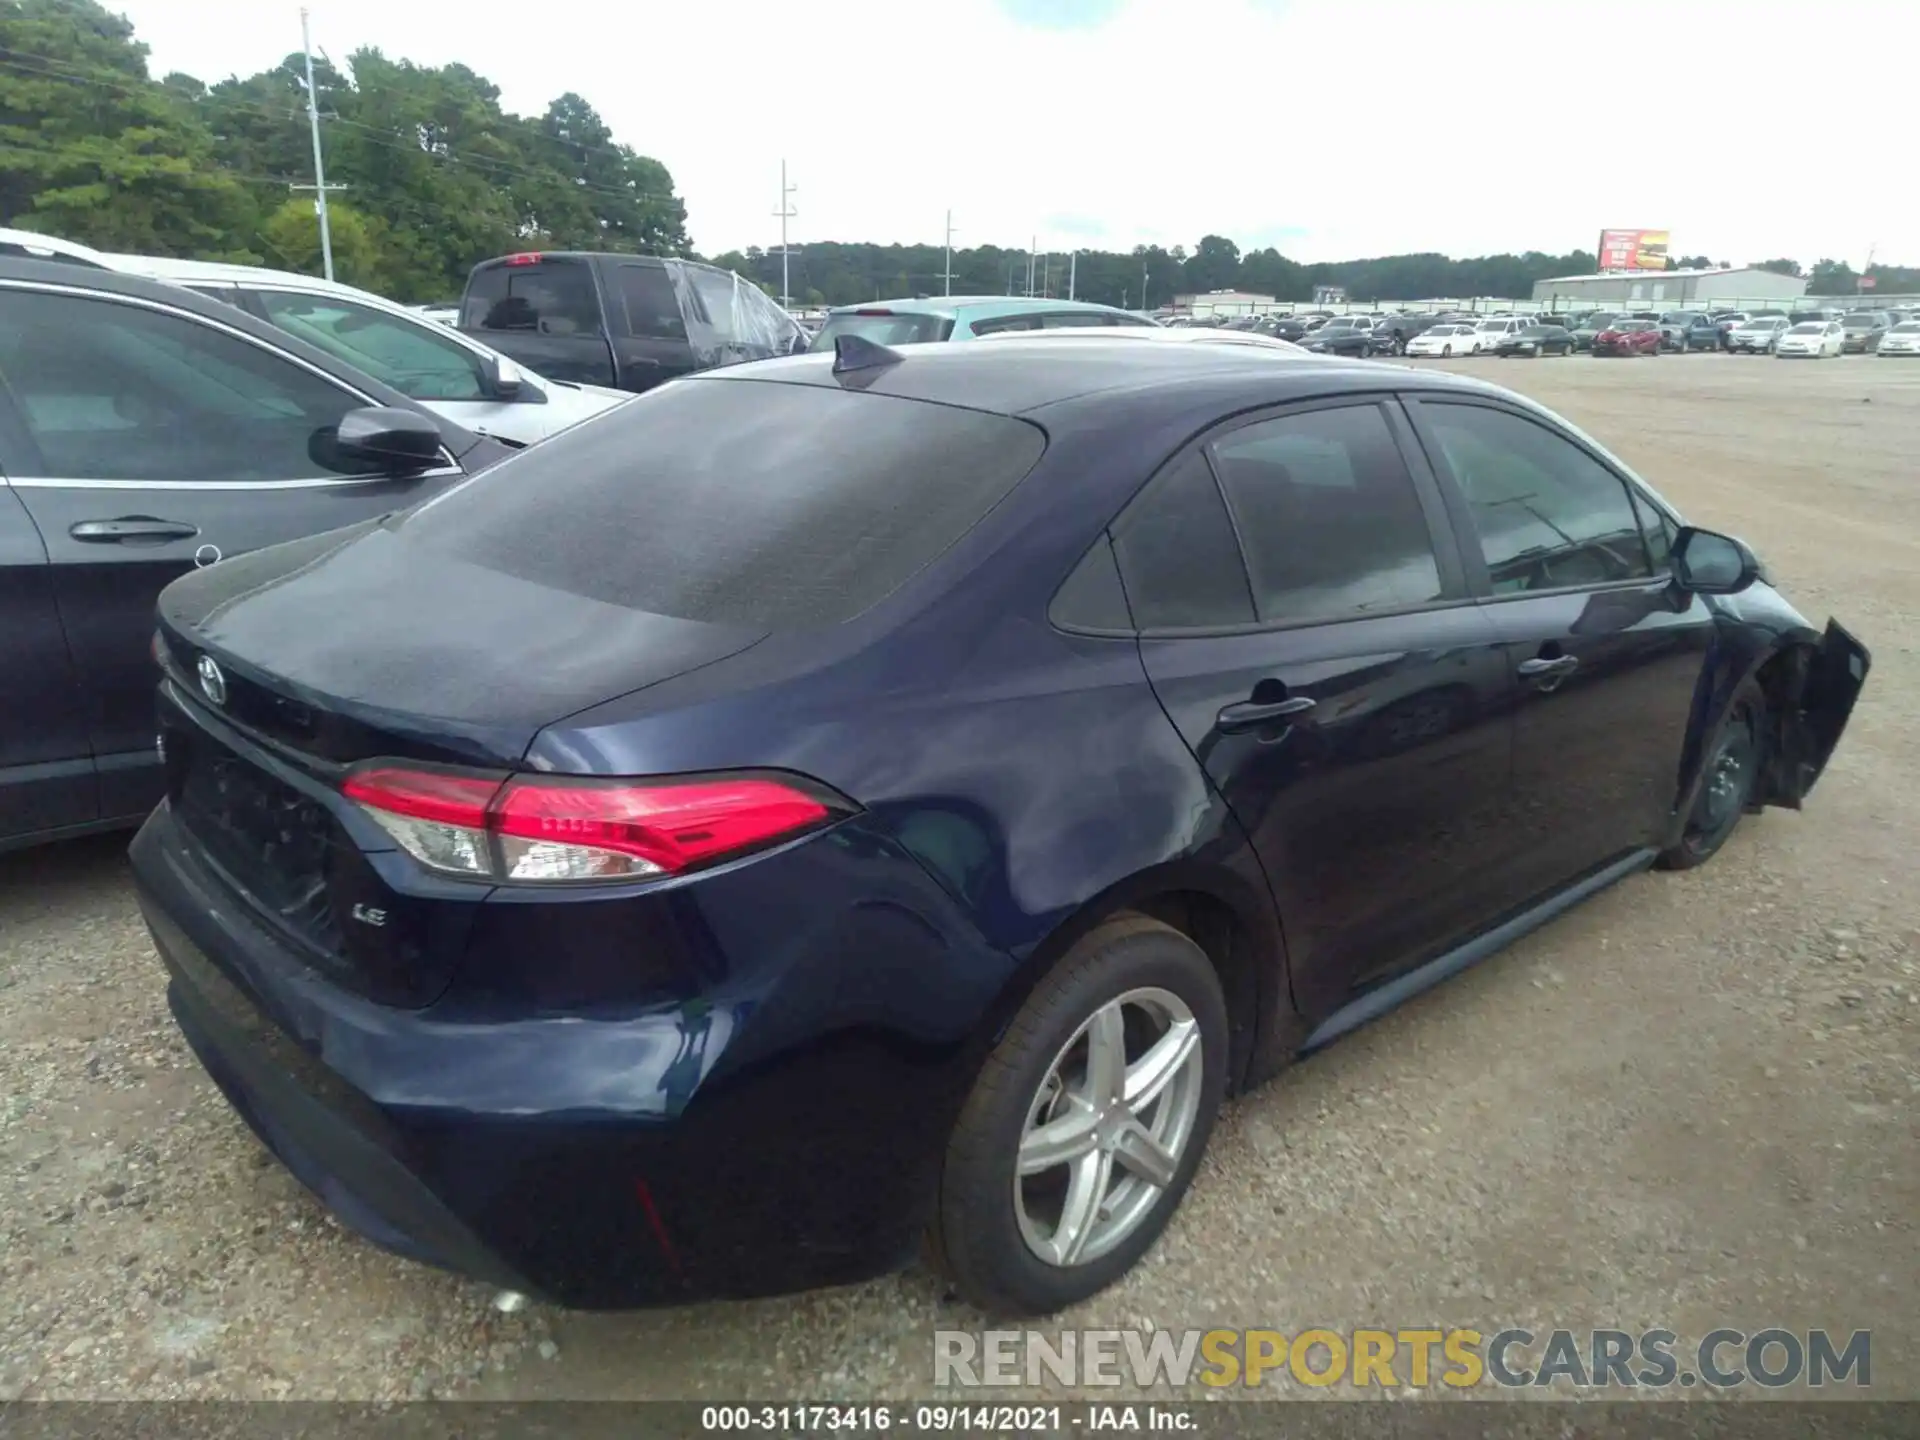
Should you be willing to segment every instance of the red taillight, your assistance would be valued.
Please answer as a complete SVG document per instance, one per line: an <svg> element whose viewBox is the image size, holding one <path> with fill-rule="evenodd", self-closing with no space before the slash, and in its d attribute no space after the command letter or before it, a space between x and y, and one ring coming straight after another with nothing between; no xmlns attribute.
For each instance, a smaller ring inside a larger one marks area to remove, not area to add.
<svg viewBox="0 0 1920 1440"><path fill-rule="evenodd" d="M821 823L831 812L818 800L778 782L756 777L695 783L643 785L517 780L508 786L492 809L492 827L498 835L526 841L590 847L636 857L670 873Z"/></svg>
<svg viewBox="0 0 1920 1440"><path fill-rule="evenodd" d="M504 776L371 765L350 774L342 790L421 863L448 873L515 882L586 881L672 874L759 848L825 823L850 809L793 781L749 775L644 782L535 776Z"/></svg>
<svg viewBox="0 0 1920 1440"><path fill-rule="evenodd" d="M343 791L347 797L371 808L394 815L448 825L485 828L488 804L504 783L501 776L470 776L453 773L386 768L373 768L355 772L344 782Z"/></svg>
<svg viewBox="0 0 1920 1440"><path fill-rule="evenodd" d="M533 265L541 263L542 255L536 252L525 252L510 255L504 258L504 263L510 266L518 266Z"/></svg>

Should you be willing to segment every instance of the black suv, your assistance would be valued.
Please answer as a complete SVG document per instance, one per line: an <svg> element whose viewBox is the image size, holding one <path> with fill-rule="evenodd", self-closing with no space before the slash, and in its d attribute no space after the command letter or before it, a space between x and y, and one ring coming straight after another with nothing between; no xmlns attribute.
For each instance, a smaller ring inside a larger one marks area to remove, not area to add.
<svg viewBox="0 0 1920 1440"><path fill-rule="evenodd" d="M460 306L459 327L548 378L642 392L676 376L707 368L805 351L809 339L794 320L756 286L729 271L687 261L618 253L528 252L480 262L470 274Z"/></svg>

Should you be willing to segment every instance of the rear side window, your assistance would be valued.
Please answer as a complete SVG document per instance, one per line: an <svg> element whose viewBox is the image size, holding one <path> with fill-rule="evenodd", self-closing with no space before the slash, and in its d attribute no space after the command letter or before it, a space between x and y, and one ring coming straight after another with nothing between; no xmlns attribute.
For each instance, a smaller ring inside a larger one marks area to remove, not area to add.
<svg viewBox="0 0 1920 1440"><path fill-rule="evenodd" d="M1211 471L1202 455L1192 451L1159 476L1112 528L1113 541L1133 619L1140 628L1211 628L1253 623L1253 605L1232 525Z"/></svg>
<svg viewBox="0 0 1920 1440"><path fill-rule="evenodd" d="M686 325L672 281L664 266L622 262L613 271L614 287L621 304L626 334L636 338L685 341L688 337Z"/></svg>
<svg viewBox="0 0 1920 1440"><path fill-rule="evenodd" d="M438 552L529 582L632 609L693 620L780 630L839 624L877 603L951 546L1008 495L1039 459L1046 444L1039 428L1010 417L825 386L687 379L655 389L602 419L565 431L411 513L399 531Z"/></svg>
<svg viewBox="0 0 1920 1440"><path fill-rule="evenodd" d="M970 322L970 332L977 337L1012 331L1028 331L1040 328L1042 318L1036 313L1025 313L981 318Z"/></svg>
<svg viewBox="0 0 1920 1440"><path fill-rule="evenodd" d="M1261 619L1279 622L1312 621L1415 606L1441 599L1443 586L1430 532L1411 476L1379 406L1367 404L1288 415L1236 429L1213 444L1213 458L1239 530Z"/></svg>
<svg viewBox="0 0 1920 1440"><path fill-rule="evenodd" d="M582 261L545 259L526 263L499 262L479 268L471 275L462 308L461 326L470 329L529 332L557 336L598 336L601 332L599 300L588 265Z"/></svg>
<svg viewBox="0 0 1920 1440"><path fill-rule="evenodd" d="M850 335L885 346L943 341L950 337L953 322L949 318L923 313L894 313L885 309L878 308L871 310L831 314L809 347L815 351L832 351L836 336Z"/></svg>

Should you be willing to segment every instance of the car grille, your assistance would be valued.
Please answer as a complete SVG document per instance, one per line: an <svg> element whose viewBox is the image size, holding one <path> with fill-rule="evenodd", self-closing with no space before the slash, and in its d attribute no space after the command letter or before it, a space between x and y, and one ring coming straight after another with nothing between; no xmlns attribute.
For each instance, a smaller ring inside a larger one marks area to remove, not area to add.
<svg viewBox="0 0 1920 1440"><path fill-rule="evenodd" d="M324 807L217 742L210 734L169 725L165 737L170 799L180 820L202 847L203 855L254 910L333 970L345 966L344 946L331 903L329 873L333 850L332 821Z"/></svg>

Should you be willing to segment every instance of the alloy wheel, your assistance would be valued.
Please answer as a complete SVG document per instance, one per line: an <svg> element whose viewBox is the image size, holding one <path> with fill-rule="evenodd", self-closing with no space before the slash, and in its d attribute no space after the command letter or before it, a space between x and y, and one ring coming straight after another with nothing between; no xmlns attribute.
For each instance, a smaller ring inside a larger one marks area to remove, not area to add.
<svg viewBox="0 0 1920 1440"><path fill-rule="evenodd" d="M1099 1007L1056 1054L1029 1106L1019 1145L1013 1196L1020 1232L1032 1254L1048 1264L1064 1267L1089 1263L1112 1251L1138 1229L1177 1174L1200 1112L1206 1061L1200 1027L1188 1005L1169 990L1151 987L1130 990Z"/></svg>

